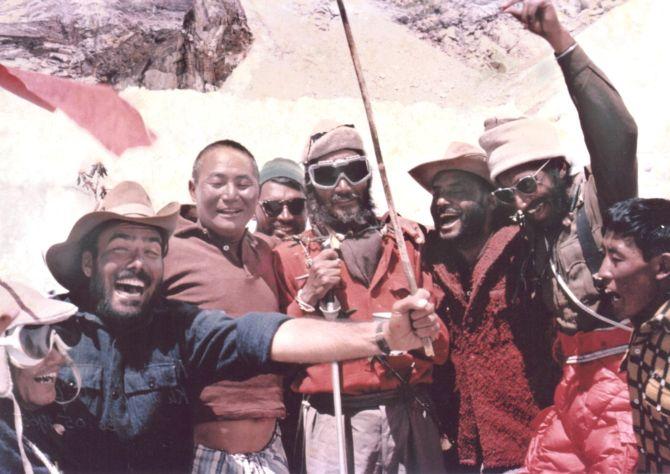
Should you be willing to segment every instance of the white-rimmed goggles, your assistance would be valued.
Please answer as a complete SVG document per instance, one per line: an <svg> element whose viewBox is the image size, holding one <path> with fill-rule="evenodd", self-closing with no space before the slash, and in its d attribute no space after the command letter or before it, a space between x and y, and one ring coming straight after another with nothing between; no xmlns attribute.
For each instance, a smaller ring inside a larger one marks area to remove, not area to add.
<svg viewBox="0 0 670 474"><path fill-rule="evenodd" d="M71 346L64 341L70 339L63 328L49 325L25 325L15 327L10 329L2 336L0 336L0 346L5 347L10 360L13 365L19 368L28 368L36 366L44 360L54 348L64 355L66 355Z"/></svg>
<svg viewBox="0 0 670 474"><path fill-rule="evenodd" d="M342 178L352 185L357 185L371 178L371 172L367 158L365 156L355 155L335 160L326 160L315 163L308 166L308 174L311 182L316 188L323 189L332 189L336 187L338 183Z"/></svg>

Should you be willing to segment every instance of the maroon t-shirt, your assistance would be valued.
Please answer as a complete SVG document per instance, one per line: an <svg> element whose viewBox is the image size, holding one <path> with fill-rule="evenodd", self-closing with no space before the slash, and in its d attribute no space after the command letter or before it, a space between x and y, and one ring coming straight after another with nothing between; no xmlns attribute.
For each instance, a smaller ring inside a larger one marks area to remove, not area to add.
<svg viewBox="0 0 670 474"><path fill-rule="evenodd" d="M278 312L279 308L275 279L272 266L272 242L248 233L244 235L241 245L242 266L235 265L229 258L225 249L217 246L196 220L194 205L184 205L181 209L176 231L170 239L168 253L165 260L163 292L167 299L187 302L205 309L221 309L233 318L249 312ZM274 375L260 375L243 382L222 381L204 389L200 396L201 406L196 415L196 422L210 421L216 418L223 419L279 418L285 417L285 408L283 403L281 377Z"/></svg>

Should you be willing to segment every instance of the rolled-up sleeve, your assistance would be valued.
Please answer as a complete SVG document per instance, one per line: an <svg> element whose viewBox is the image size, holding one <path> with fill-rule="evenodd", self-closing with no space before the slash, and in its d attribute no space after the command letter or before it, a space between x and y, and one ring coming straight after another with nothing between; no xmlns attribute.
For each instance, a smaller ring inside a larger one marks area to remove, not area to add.
<svg viewBox="0 0 670 474"><path fill-rule="evenodd" d="M283 373L290 369L290 365L272 361L270 356L273 338L279 327L290 318L278 313L251 313L239 318L229 318L222 311L210 310L202 310L192 318L185 331L184 352L183 356L186 370L200 385L207 385L220 380L243 380L262 373Z"/></svg>

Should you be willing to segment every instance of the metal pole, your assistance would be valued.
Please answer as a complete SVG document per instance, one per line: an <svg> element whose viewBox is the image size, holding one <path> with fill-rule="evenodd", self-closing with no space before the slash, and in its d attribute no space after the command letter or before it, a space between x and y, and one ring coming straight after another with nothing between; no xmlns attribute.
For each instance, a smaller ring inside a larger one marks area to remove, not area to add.
<svg viewBox="0 0 670 474"><path fill-rule="evenodd" d="M331 367L334 414L336 421L336 427L338 451L339 471L340 474L347 474L348 469L345 436L344 418L342 413L341 392L342 381L340 375L340 364L336 361L332 361ZM319 305L322 314L326 320L332 321L336 320L342 308L340 302L332 289L324 297ZM339 248L339 241L332 236L325 244L324 247Z"/></svg>
<svg viewBox="0 0 670 474"><path fill-rule="evenodd" d="M382 155L372 109L359 58L343 0L337 0L338 5L357 79L364 105L368 122L376 158L385 196L387 201L389 214L392 226L395 230L396 242L402 267L412 294L416 293L418 288L411 264L395 207ZM431 338L422 338L422 344L426 356L431 357L435 356Z"/></svg>
<svg viewBox="0 0 670 474"><path fill-rule="evenodd" d="M332 362L331 366L332 370L333 401L334 405L334 414L336 418L336 425L338 448L339 470L340 474L347 474L348 470L345 434L344 417L342 412L341 395L341 389L340 366L339 362Z"/></svg>

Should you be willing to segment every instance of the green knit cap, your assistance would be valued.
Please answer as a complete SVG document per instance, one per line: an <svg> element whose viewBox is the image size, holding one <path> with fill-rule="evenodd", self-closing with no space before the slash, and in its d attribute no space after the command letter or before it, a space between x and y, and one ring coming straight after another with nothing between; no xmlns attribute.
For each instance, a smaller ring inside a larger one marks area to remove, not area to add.
<svg viewBox="0 0 670 474"><path fill-rule="evenodd" d="M304 179L304 173L302 167L296 162L292 160L284 158L275 158L266 163L260 171L259 179L259 183L261 186L268 181L278 177L288 178L299 183L302 188L305 184Z"/></svg>

